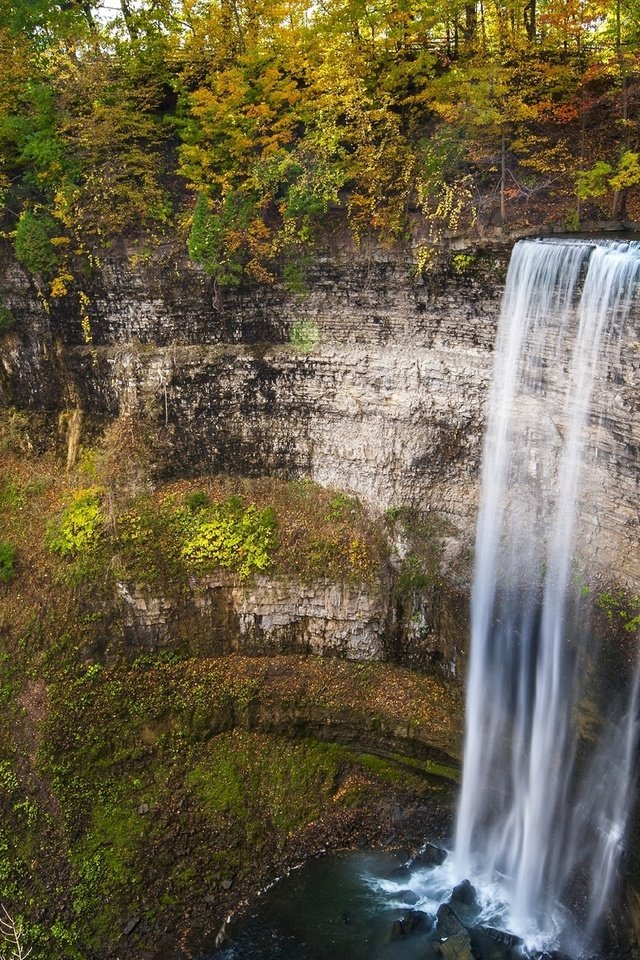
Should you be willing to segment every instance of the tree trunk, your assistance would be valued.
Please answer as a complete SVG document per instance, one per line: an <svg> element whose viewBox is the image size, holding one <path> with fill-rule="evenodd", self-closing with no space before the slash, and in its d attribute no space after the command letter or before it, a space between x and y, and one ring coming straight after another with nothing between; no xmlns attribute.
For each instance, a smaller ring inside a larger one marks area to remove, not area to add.
<svg viewBox="0 0 640 960"><path fill-rule="evenodd" d="M471 45L475 39L477 28L477 6L475 2L465 4L465 16L464 39L467 46Z"/></svg>
<svg viewBox="0 0 640 960"><path fill-rule="evenodd" d="M616 7L616 51L618 63L621 91L621 112L622 116L624 144L628 149L629 143L628 118L628 97L627 68L625 54L623 48L621 30L621 1L617 0Z"/></svg>
<svg viewBox="0 0 640 960"><path fill-rule="evenodd" d="M532 43L534 43L536 39L536 0L527 0L524 9L524 22L528 40Z"/></svg>
<svg viewBox="0 0 640 960"><path fill-rule="evenodd" d="M501 134L501 168L500 191L500 213L501 223L504 224L506 217L506 200L505 196L506 184L506 137L504 129Z"/></svg>
<svg viewBox="0 0 640 960"><path fill-rule="evenodd" d="M120 3L124 19L127 30L132 40L139 36L139 32L135 23L135 20L132 8L129 0L120 0Z"/></svg>
<svg viewBox="0 0 640 960"><path fill-rule="evenodd" d="M487 45L486 24L484 6L483 0L480 0L479 4L480 14L481 31L482 41L482 49L486 50Z"/></svg>
<svg viewBox="0 0 640 960"><path fill-rule="evenodd" d="M582 73L580 83L580 153L579 168L584 170L585 158L586 134L586 115L585 102L584 75ZM581 200L577 196L576 211L577 223L580 224L581 214Z"/></svg>
<svg viewBox="0 0 640 960"><path fill-rule="evenodd" d="M612 204L611 216L612 220L622 219L625 213L628 188L624 187L614 190Z"/></svg>

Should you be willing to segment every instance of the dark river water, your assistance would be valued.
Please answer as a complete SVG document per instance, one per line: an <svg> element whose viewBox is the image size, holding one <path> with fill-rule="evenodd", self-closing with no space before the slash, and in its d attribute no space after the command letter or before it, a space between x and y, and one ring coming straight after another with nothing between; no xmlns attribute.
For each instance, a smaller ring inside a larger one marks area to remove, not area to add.
<svg viewBox="0 0 640 960"><path fill-rule="evenodd" d="M310 862L277 883L255 901L233 932L233 944L208 955L216 960L423 960L430 955L428 933L417 931L401 938L393 929L394 922L405 916L414 899L408 890L405 897L388 897L374 879L387 876L407 858L394 853L368 851L335 855Z"/></svg>

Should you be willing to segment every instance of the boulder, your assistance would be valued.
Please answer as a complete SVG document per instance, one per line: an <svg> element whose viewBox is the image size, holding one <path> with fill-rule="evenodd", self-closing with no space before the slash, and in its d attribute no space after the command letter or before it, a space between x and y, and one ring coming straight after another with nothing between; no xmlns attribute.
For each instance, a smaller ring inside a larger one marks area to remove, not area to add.
<svg viewBox="0 0 640 960"><path fill-rule="evenodd" d="M420 960L441 960L440 944L436 942L427 941L424 946L424 952L422 952Z"/></svg>
<svg viewBox="0 0 640 960"><path fill-rule="evenodd" d="M441 865L447 859L447 851L431 843L426 843L411 861L410 866L414 869Z"/></svg>
<svg viewBox="0 0 640 960"><path fill-rule="evenodd" d="M436 915L436 934L441 939L446 939L461 934L468 936L467 931L463 923L453 908L448 904L441 904Z"/></svg>
<svg viewBox="0 0 640 960"><path fill-rule="evenodd" d="M394 895L394 899L396 898L402 900L409 905L413 905L417 903L420 899L419 895L412 890L407 888L399 891Z"/></svg>
<svg viewBox="0 0 640 960"><path fill-rule="evenodd" d="M450 897L450 903L460 904L466 906L477 906L477 896L476 891L470 881L465 879L454 888Z"/></svg>
<svg viewBox="0 0 640 960"><path fill-rule="evenodd" d="M433 925L433 920L429 915L419 910L409 910L405 915L403 919L404 927L408 935L419 933L425 933L431 929Z"/></svg>
<svg viewBox="0 0 640 960"><path fill-rule="evenodd" d="M464 880L454 888L448 901L459 917L467 924L475 919L480 911L480 906L478 902L476 890L468 880Z"/></svg>
<svg viewBox="0 0 640 960"><path fill-rule="evenodd" d="M388 878L397 882L402 882L408 880L414 871L420 869L426 869L441 865L445 860L447 856L447 851L430 843L426 843L416 855L405 863L391 871L388 875Z"/></svg>
<svg viewBox="0 0 640 960"><path fill-rule="evenodd" d="M411 876L411 870L409 864L404 864L395 868L387 875L387 879L400 883L409 880Z"/></svg>
<svg viewBox="0 0 640 960"><path fill-rule="evenodd" d="M482 928L488 935L488 936L496 942L509 948L523 944L523 940L516 935L504 930L487 926Z"/></svg>
<svg viewBox="0 0 640 960"><path fill-rule="evenodd" d="M519 950L514 950L514 946L518 946L507 942L507 934L503 940L499 941L492 936L493 928L474 927L470 931L471 944L474 955L480 960L515 960L515 957L523 956Z"/></svg>
<svg viewBox="0 0 640 960"><path fill-rule="evenodd" d="M463 933L459 933L449 938L440 944L440 952L443 960L475 960L474 956L472 952L470 939L466 931Z"/></svg>
<svg viewBox="0 0 640 960"><path fill-rule="evenodd" d="M421 911L417 910L409 910L402 918L394 921L391 930L391 941L394 942L411 936L416 934L425 933L431 929L433 922L429 916Z"/></svg>

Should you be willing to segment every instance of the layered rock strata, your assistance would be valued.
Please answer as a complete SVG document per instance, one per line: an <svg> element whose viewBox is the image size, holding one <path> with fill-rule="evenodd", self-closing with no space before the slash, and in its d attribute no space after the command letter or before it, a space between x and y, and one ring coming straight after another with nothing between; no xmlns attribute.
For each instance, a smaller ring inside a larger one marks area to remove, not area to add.
<svg viewBox="0 0 640 960"><path fill-rule="evenodd" d="M211 472L308 476L323 484L353 491L377 509L404 503L443 514L457 527L462 550L473 542L484 415L498 315L510 249L496 246L435 269L425 279L413 279L408 257L380 249L319 255L308 272L306 296L289 295L279 284L221 291L198 269L171 248L156 250L148 259L135 261L123 252L109 254L93 275L75 282L89 299L83 308L76 294L46 304L32 280L5 254L0 271L2 299L19 321L0 346L0 401L23 408L52 412L81 407L89 424L133 412L155 431L159 474L165 476ZM596 457L590 495L585 505L585 524L591 531L597 570L634 588L640 584L640 556L637 551L640 417L636 386L640 365L636 316L621 346L619 362L607 390L609 407L595 409L592 440Z"/></svg>

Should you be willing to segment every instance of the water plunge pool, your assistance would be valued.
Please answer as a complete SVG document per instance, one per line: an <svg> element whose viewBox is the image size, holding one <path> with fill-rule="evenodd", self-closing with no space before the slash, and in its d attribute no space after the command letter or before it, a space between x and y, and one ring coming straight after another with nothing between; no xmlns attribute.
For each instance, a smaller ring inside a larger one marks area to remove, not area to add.
<svg viewBox="0 0 640 960"><path fill-rule="evenodd" d="M310 861L272 886L227 928L227 944L207 956L207 960L520 960L526 955L519 940L496 927L501 919L491 906L479 904L468 881L455 887L447 864L432 866L434 848L428 846L426 853L407 866L407 852L373 850L340 853Z"/></svg>

